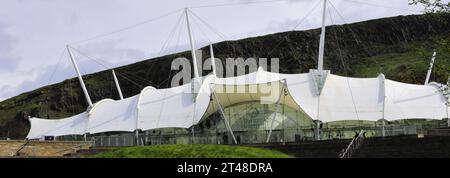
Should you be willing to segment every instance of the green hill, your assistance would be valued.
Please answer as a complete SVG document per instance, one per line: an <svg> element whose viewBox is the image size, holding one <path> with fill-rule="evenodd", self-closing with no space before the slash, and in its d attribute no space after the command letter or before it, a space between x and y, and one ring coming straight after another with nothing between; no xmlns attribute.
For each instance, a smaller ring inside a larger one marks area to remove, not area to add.
<svg viewBox="0 0 450 178"><path fill-rule="evenodd" d="M325 52L325 61L324 68L329 69L335 74L356 77L374 77L381 73L385 73L387 78L409 83L423 84L433 48L437 50L438 55L432 80L438 82L445 83L450 73L450 63L449 44L443 44L442 39L448 39L450 35L450 14L430 14L428 15L420 15L402 16L328 27ZM60 83L40 88L9 99L0 103L0 137L25 138L29 128L27 117L31 116L54 119L73 115L85 111L87 106L77 78L73 78ZM224 60L228 57L242 57L269 58L274 57L280 59L280 73L302 73L316 67L317 55L320 29L313 29L304 31L294 31L279 33L233 41L226 41L214 45L216 57ZM116 69L125 97L137 95L144 87L149 85L159 88L169 87L171 78L177 71L170 71L171 62L174 58L180 56L191 58L189 51L170 55L147 60L121 67ZM84 76L87 87L94 102L107 98L119 99L118 94L114 88L113 80L110 71L103 71ZM203 51L203 59L208 59L209 51L206 46Z"/></svg>

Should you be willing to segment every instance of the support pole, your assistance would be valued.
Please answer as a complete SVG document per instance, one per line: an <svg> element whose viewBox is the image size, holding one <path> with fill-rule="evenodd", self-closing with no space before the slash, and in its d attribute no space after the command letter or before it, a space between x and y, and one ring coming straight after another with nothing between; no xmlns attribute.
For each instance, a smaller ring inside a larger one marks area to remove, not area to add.
<svg viewBox="0 0 450 178"><path fill-rule="evenodd" d="M268 135L266 141L266 143L269 143L273 128L274 122L276 118L277 114L279 111L279 103L277 103L276 110L272 118L271 126L270 126Z"/></svg>
<svg viewBox="0 0 450 178"><path fill-rule="evenodd" d="M327 0L324 0L323 9L322 24L320 40L319 49L318 67L319 72L321 72L323 70L323 66L324 50L326 27L325 22L326 24L326 8Z"/></svg>
<svg viewBox="0 0 450 178"><path fill-rule="evenodd" d="M213 100L215 100L223 117L225 125L227 128L232 137L233 140L236 145L237 143L237 141L231 128L229 124L228 119L227 119L224 111L218 99L215 94L215 91L214 90L210 90L212 91Z"/></svg>
<svg viewBox="0 0 450 178"><path fill-rule="evenodd" d="M195 144L195 125L196 125L194 120L196 111L196 103L194 103L194 113L192 125L191 130L192 133L191 144Z"/></svg>
<svg viewBox="0 0 450 178"><path fill-rule="evenodd" d="M382 137L385 137L385 106L386 96L384 96L383 106L383 110L382 117L383 118L382 121Z"/></svg>
<svg viewBox="0 0 450 178"><path fill-rule="evenodd" d="M137 129L135 130L136 144L138 146L140 146L139 139L139 131Z"/></svg>
<svg viewBox="0 0 450 178"><path fill-rule="evenodd" d="M315 137L316 140L320 140L320 120L316 120L316 135L315 133L316 139Z"/></svg>
<svg viewBox="0 0 450 178"><path fill-rule="evenodd" d="M271 124L268 135L266 141L266 143L269 143L273 128L273 125L277 115L279 111L279 107L280 105L279 103L280 101L285 88L285 84L286 84L285 80L283 80L283 85L280 92L279 97L277 100L276 105L276 110L273 116Z"/></svg>
<svg viewBox="0 0 450 178"><path fill-rule="evenodd" d="M68 45L66 46L69 53L70 57L71 60L78 77L80 83L85 96L89 107L93 107L93 105L88 92L86 88L85 84L83 80L77 64L75 60L75 58L69 46Z"/></svg>
<svg viewBox="0 0 450 178"><path fill-rule="evenodd" d="M447 119L447 127L450 127L450 116L449 111L450 103L447 103L446 109Z"/></svg>
<svg viewBox="0 0 450 178"><path fill-rule="evenodd" d="M197 106L197 102L194 102L194 107L193 109L194 113L192 119L192 143L195 144L195 125L198 123L195 123L196 113L197 115L196 110Z"/></svg>
<svg viewBox="0 0 450 178"><path fill-rule="evenodd" d="M319 47L318 64L317 68L318 74L320 78L320 85L317 86L323 86L323 66L324 52L325 44L326 24L326 20L327 0L323 0L323 6L322 23L320 39ZM317 114L315 139L320 141L320 103L321 87L318 87L318 99Z"/></svg>
<svg viewBox="0 0 450 178"><path fill-rule="evenodd" d="M194 71L194 76L195 78L199 78L200 77L197 64L197 60L195 52L195 45L193 33L192 34L190 23L188 11L188 8L185 8L185 14L187 23L187 27L189 36L191 49L192 58L194 65L193 63Z"/></svg>
<svg viewBox="0 0 450 178"><path fill-rule="evenodd" d="M385 76L383 74L379 75L381 76L383 87L383 93L384 97L383 99L382 116L382 137L385 137L386 133L385 135L385 116L386 104L386 100L387 96L386 95L386 91Z"/></svg>
<svg viewBox="0 0 450 178"><path fill-rule="evenodd" d="M216 67L214 54L213 47L212 43L210 43L210 49L211 59L213 71L214 77L217 77L217 69Z"/></svg>
<svg viewBox="0 0 450 178"><path fill-rule="evenodd" d="M433 67L436 56L436 52L434 50L432 57L429 68L427 74L426 79L424 85L428 85L431 74Z"/></svg>
<svg viewBox="0 0 450 178"><path fill-rule="evenodd" d="M319 95L318 98L317 116L316 124L315 135L315 140L320 140L320 129L319 131L320 127L320 101L321 95Z"/></svg>
<svg viewBox="0 0 450 178"><path fill-rule="evenodd" d="M195 42L193 34L191 29L189 17L188 10L188 8L185 8L185 13L187 25L188 32L190 43L192 59L193 63L194 73L194 78L195 78L193 81L194 87L195 87L197 80L194 80L197 79L201 78L200 77L197 64L198 66L195 50ZM192 128L192 137L193 135L192 142L193 140L195 135L194 130L194 125Z"/></svg>
<svg viewBox="0 0 450 178"><path fill-rule="evenodd" d="M446 109L447 115L447 123L449 128L450 126L450 118L449 114L450 116L449 111L450 103L450 99L449 97L450 93L448 93L447 102L447 111ZM448 91L450 91L450 76L449 77L447 81L447 87L449 87L447 90Z"/></svg>
<svg viewBox="0 0 450 178"><path fill-rule="evenodd" d="M193 125L191 129L192 135L192 144L195 144L195 140L194 142L195 138L195 131L194 127L196 126Z"/></svg>
<svg viewBox="0 0 450 178"><path fill-rule="evenodd" d="M116 87L121 100L122 100L124 99L121 89L120 85L117 78L114 70L112 70L113 77L115 82Z"/></svg>

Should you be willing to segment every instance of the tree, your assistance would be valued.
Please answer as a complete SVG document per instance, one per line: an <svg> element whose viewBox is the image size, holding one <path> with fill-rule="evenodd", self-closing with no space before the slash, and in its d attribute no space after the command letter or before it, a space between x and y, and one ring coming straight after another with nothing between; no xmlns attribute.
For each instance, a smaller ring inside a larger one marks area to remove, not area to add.
<svg viewBox="0 0 450 178"><path fill-rule="evenodd" d="M425 9L424 8L425 13L449 13L450 11L450 2L444 3L446 2L442 2L442 0L409 0L409 4L412 5L423 5Z"/></svg>
<svg viewBox="0 0 450 178"><path fill-rule="evenodd" d="M412 5L423 5L425 8L425 13L433 13L450 12L450 2L444 3L446 2L442 2L442 0L409 0L409 4Z"/></svg>
<svg viewBox="0 0 450 178"><path fill-rule="evenodd" d="M410 5L424 5L424 11L426 15L431 16L436 19L440 19L443 13L450 13L450 2L442 2L442 0L409 0ZM444 54L442 53L450 54L450 36L445 34L441 36L431 40L432 44L431 48L439 54ZM445 82L449 76L450 72L449 65L448 63L442 64L444 63L436 63L433 75L434 75L435 80L445 83ZM431 53L428 49L424 47L420 47L417 51L423 55L420 56L427 56L428 59ZM441 22L448 26L448 21L443 18Z"/></svg>

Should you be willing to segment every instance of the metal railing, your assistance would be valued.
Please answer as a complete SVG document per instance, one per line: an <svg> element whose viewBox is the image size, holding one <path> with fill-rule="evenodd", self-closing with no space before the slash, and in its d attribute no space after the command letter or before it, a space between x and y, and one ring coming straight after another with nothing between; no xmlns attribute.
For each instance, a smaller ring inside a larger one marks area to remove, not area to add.
<svg viewBox="0 0 450 178"><path fill-rule="evenodd" d="M342 151L339 156L341 158L350 158L356 149L358 149L362 142L363 142L364 138L364 132L362 129L357 136L353 139L347 147L347 148Z"/></svg>
<svg viewBox="0 0 450 178"><path fill-rule="evenodd" d="M68 148L60 150L52 154L57 155L68 151L77 152L79 150L83 149L83 147L91 147L93 144L93 142L86 142L88 143L83 143L78 145L72 146Z"/></svg>
<svg viewBox="0 0 450 178"><path fill-rule="evenodd" d="M19 147L20 148L16 150L13 156L20 156L20 153L26 146L30 141L31 140L27 140L26 142Z"/></svg>
<svg viewBox="0 0 450 178"><path fill-rule="evenodd" d="M231 137L226 131L208 132L203 132L199 131L194 133L194 137L192 133L163 133L156 134L148 132L140 133L137 140L135 133L123 133L105 136L95 135L88 136L89 140L93 141L95 147L112 147L146 145L171 144L232 144L233 142ZM348 127L346 128L322 128L320 131L320 140L352 139L359 131L364 130L366 137L382 137L382 127ZM314 130L310 128L300 128L298 129L289 129L273 130L270 140L270 143L293 142L301 142L314 140L315 136ZM432 126L398 125L396 126L386 126L384 130L386 136L413 135L426 133L430 129L435 128ZM265 143L268 134L268 130L250 130L246 131L235 131L235 135L239 144L246 144Z"/></svg>
<svg viewBox="0 0 450 178"><path fill-rule="evenodd" d="M93 136L89 138L93 143L94 146L99 147L119 147L134 146L138 146L135 135L132 133L130 133L128 134L113 135L107 136Z"/></svg>

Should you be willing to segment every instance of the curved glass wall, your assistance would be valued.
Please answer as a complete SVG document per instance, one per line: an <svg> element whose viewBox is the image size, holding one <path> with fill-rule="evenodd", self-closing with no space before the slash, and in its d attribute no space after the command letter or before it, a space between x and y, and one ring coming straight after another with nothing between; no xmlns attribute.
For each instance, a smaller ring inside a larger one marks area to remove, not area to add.
<svg viewBox="0 0 450 178"><path fill-rule="evenodd" d="M248 144L257 143L265 143L269 133L271 127L272 131L269 142L299 142L307 140L315 140L316 125L310 117L301 110L297 110L283 105L265 104L258 102L249 102L239 104L224 108L225 117L229 122L238 143L244 143ZM134 133L122 133L112 132L89 135L90 140L94 139L97 146L130 146L137 143L148 145L155 144L186 144L190 143L207 144L232 144L233 142L231 135L225 125L222 114L218 111L201 122L192 128L187 129L175 128L169 128L141 131L137 140ZM376 121L349 120L347 121L339 121L320 124L319 134L321 140L335 139L350 139L354 137L357 132L363 129L366 132L365 137L382 136L383 121ZM429 129L442 127L446 127L447 120L405 119L396 121L389 122L385 121L384 128L385 136L404 135L425 135ZM63 140L82 140L84 136L65 136L57 138Z"/></svg>

